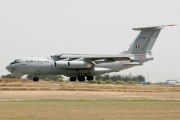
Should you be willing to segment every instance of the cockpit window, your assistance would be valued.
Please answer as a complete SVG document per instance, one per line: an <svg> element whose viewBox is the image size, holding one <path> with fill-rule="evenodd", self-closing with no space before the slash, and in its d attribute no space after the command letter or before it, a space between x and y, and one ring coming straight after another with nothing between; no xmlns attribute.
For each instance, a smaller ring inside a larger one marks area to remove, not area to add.
<svg viewBox="0 0 180 120"><path fill-rule="evenodd" d="M20 63L20 60L16 60L12 62L11 61L10 65L13 64Z"/></svg>

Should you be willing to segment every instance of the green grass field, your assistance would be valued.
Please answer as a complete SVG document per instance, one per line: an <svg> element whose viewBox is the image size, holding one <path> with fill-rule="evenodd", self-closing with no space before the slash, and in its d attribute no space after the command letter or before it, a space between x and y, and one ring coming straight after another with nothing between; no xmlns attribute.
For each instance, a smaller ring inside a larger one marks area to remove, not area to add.
<svg viewBox="0 0 180 120"><path fill-rule="evenodd" d="M121 120L119 119L128 120L153 120L151 119L158 120L179 120L180 118L180 101L178 100L165 101L159 100L37 100L33 101L1 101L0 104L0 120Z"/></svg>

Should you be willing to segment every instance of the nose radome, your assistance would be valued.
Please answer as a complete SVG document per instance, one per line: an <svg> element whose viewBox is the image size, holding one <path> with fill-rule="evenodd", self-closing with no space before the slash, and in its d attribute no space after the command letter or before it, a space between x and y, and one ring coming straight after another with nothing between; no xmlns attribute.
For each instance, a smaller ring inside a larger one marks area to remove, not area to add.
<svg viewBox="0 0 180 120"><path fill-rule="evenodd" d="M8 66L7 64L6 69L9 70L10 66L9 64Z"/></svg>
<svg viewBox="0 0 180 120"><path fill-rule="evenodd" d="M7 65L6 68L11 74L12 72L10 68L10 65Z"/></svg>

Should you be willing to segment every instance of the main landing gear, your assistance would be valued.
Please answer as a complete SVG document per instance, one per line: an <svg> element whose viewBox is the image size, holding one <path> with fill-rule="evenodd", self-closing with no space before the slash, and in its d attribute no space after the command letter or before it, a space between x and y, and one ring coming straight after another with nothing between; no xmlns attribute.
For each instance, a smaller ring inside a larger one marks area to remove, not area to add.
<svg viewBox="0 0 180 120"><path fill-rule="evenodd" d="M80 82L85 81L85 77L83 76L79 76L78 79Z"/></svg>
<svg viewBox="0 0 180 120"><path fill-rule="evenodd" d="M33 80L35 82L39 81L39 78L38 77L34 77Z"/></svg>
<svg viewBox="0 0 180 120"><path fill-rule="evenodd" d="M70 77L70 81L73 81L71 82L76 81L76 79L78 79L78 81L82 82L85 81L85 77L83 76L79 76L76 78L77 77ZM91 81L95 78L92 76L88 76L87 75L86 80Z"/></svg>
<svg viewBox="0 0 180 120"><path fill-rule="evenodd" d="M76 77L70 77L70 81L73 81L71 82L76 81Z"/></svg>
<svg viewBox="0 0 180 120"><path fill-rule="evenodd" d="M87 76L87 78L85 78L89 81L91 81L95 78L92 76Z"/></svg>

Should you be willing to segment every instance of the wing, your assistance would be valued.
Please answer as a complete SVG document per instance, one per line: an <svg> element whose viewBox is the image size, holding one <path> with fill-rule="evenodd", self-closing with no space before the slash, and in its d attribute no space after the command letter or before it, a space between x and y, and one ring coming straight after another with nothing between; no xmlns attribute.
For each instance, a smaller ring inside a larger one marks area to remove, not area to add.
<svg viewBox="0 0 180 120"><path fill-rule="evenodd" d="M62 55L58 55L50 56L56 61L62 60L65 61L71 61L75 60L82 61L92 61L96 63L97 64L102 63L113 62L118 61L131 60L131 55L120 55L122 54L116 55L103 55L87 54L60 54Z"/></svg>

